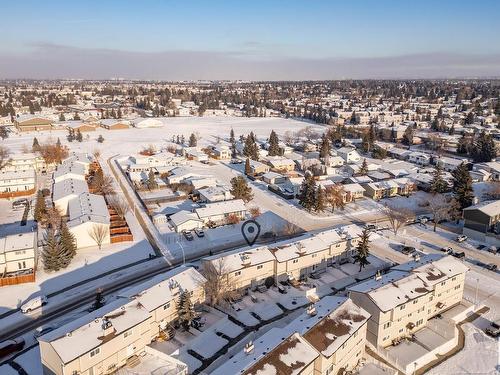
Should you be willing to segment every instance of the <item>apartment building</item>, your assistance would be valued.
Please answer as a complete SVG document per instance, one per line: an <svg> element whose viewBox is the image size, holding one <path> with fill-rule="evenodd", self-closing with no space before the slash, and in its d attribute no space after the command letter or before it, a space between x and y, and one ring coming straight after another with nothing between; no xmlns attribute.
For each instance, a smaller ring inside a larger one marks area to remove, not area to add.
<svg viewBox="0 0 500 375"><path fill-rule="evenodd" d="M363 356L366 339L366 330L369 314L346 297L329 296L324 298L307 308L305 312L283 328L274 328L246 345L244 350L238 353L212 372L213 375L239 374L248 375L255 375L263 373L270 373L284 375L299 374L303 375L330 374L337 374L352 370L356 367Z"/></svg>
<svg viewBox="0 0 500 375"><path fill-rule="evenodd" d="M61 327L39 338L41 359L45 375L95 375L115 373L119 368L148 352L147 346L173 321L177 319L177 304L180 293L186 291L190 293L195 304L204 302L205 298L203 286L205 279L193 267L179 267L127 290L114 301L95 311Z"/></svg>
<svg viewBox="0 0 500 375"><path fill-rule="evenodd" d="M407 337L425 326L429 319L459 303L462 299L465 279L465 273L469 270L462 262L450 256L445 256L438 254L428 254L416 260L393 267L387 274L379 275L372 279L348 288L350 298L358 305L370 313L367 329L367 338L373 345L385 347L391 345L393 341L403 337Z"/></svg>
<svg viewBox="0 0 500 375"><path fill-rule="evenodd" d="M140 356L151 341L150 325L151 317L146 308L136 301L131 301L124 304L122 300L117 300L93 312L71 322L39 338L39 343L43 373L47 375L96 375L113 373L117 369L123 366L135 356Z"/></svg>
<svg viewBox="0 0 500 375"><path fill-rule="evenodd" d="M154 339L171 323L177 320L178 317L177 306L181 293L188 292L191 294L191 302L195 305L201 304L205 302L205 297L204 284L207 280L197 271L191 267L180 266L164 274L159 275L146 282L125 291L119 296L135 301L146 309L150 317L150 340Z"/></svg>
<svg viewBox="0 0 500 375"><path fill-rule="evenodd" d="M0 239L0 278L11 274L21 273L34 270L36 265L37 251L37 239L36 232L28 232L24 233L9 235Z"/></svg>
<svg viewBox="0 0 500 375"><path fill-rule="evenodd" d="M274 284L275 268L275 258L272 252L265 246L246 250L238 250L220 255L211 256L203 259L202 263L204 267L210 267L219 274L227 278L227 283L237 290L248 288L253 288L264 283L268 278L272 278Z"/></svg>
<svg viewBox="0 0 500 375"><path fill-rule="evenodd" d="M46 166L43 158L33 153L17 154L10 156L8 164L2 168L2 171L13 172L21 171L34 170L38 172L41 172L45 170Z"/></svg>
<svg viewBox="0 0 500 375"><path fill-rule="evenodd" d="M36 182L36 175L35 171L31 169L32 170L6 171L0 171L0 198L4 197L17 196L30 195L35 192Z"/></svg>

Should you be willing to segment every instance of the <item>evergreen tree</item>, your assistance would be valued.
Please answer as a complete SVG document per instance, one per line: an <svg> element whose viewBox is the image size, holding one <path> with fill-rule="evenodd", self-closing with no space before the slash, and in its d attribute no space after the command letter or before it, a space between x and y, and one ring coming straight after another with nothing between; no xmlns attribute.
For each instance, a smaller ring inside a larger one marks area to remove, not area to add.
<svg viewBox="0 0 500 375"><path fill-rule="evenodd" d="M471 155L475 163L484 162L489 162L495 158L497 154L495 145L492 135L487 133L483 130L477 138L471 151Z"/></svg>
<svg viewBox="0 0 500 375"><path fill-rule="evenodd" d="M321 144L320 149L320 158L322 158L324 159L330 156L330 152L331 146L329 138L325 135L323 135Z"/></svg>
<svg viewBox="0 0 500 375"><path fill-rule="evenodd" d="M69 230L65 222L62 223L60 234L60 243L63 250L65 254L66 254L72 259L76 254L77 247L76 240L75 236Z"/></svg>
<svg viewBox="0 0 500 375"><path fill-rule="evenodd" d="M185 143L185 136L183 135L181 135L181 139L180 140L182 145L186 144Z"/></svg>
<svg viewBox="0 0 500 375"><path fill-rule="evenodd" d="M245 174L248 175L252 174L251 163L250 165L250 160L251 159L247 158L245 164Z"/></svg>
<svg viewBox="0 0 500 375"><path fill-rule="evenodd" d="M46 206L45 199L41 190L39 190L37 194L36 205L35 203L34 214L34 218L38 223L42 223L45 221L47 212L47 208Z"/></svg>
<svg viewBox="0 0 500 375"><path fill-rule="evenodd" d="M68 142L72 142L75 138L74 131L73 129L68 129L68 133L67 138Z"/></svg>
<svg viewBox="0 0 500 375"><path fill-rule="evenodd" d="M411 125L409 125L405 130L402 141L404 144L409 145L409 146L413 144L414 132L413 126Z"/></svg>
<svg viewBox="0 0 500 375"><path fill-rule="evenodd" d="M234 130L232 127L230 131L230 136L229 141L232 145L235 144L235 135Z"/></svg>
<svg viewBox="0 0 500 375"><path fill-rule="evenodd" d="M246 137L245 142L245 144L243 150L243 155L250 158L250 159L258 161L259 156L258 147L253 132L252 132Z"/></svg>
<svg viewBox="0 0 500 375"><path fill-rule="evenodd" d="M196 147L197 145L197 139L195 134L193 133L191 133L189 140L189 147Z"/></svg>
<svg viewBox="0 0 500 375"><path fill-rule="evenodd" d="M364 158L360 168L358 174L362 176L366 175L368 172L368 166L366 158Z"/></svg>
<svg viewBox="0 0 500 375"><path fill-rule="evenodd" d="M472 185L472 179L466 164L462 163L452 172L453 180L453 192L455 193L455 197L459 205L461 210L468 207L472 205L474 196Z"/></svg>
<svg viewBox="0 0 500 375"><path fill-rule="evenodd" d="M370 234L369 229L365 228L362 233L357 245L356 249L356 253L354 256L354 263L359 263L360 265L359 271L361 272L362 268L371 263L367 259L369 255L369 245L370 241L369 238Z"/></svg>
<svg viewBox="0 0 500 375"><path fill-rule="evenodd" d="M0 126L0 138L4 139L8 138L9 135L5 126Z"/></svg>
<svg viewBox="0 0 500 375"><path fill-rule="evenodd" d="M65 117L63 113L61 113L59 117L59 121L63 122L64 120L65 122Z"/></svg>
<svg viewBox="0 0 500 375"><path fill-rule="evenodd" d="M326 208L327 203L326 200L326 194L324 189L320 186L319 186L316 192L316 198L314 210L317 212L323 212Z"/></svg>
<svg viewBox="0 0 500 375"><path fill-rule="evenodd" d="M81 129L78 129L76 135L76 137L75 137L78 142L82 142L83 138L82 134L80 130Z"/></svg>
<svg viewBox="0 0 500 375"><path fill-rule="evenodd" d="M41 148L38 141L36 137L34 137L32 147L32 151L34 152L38 152L42 149Z"/></svg>
<svg viewBox="0 0 500 375"><path fill-rule="evenodd" d="M41 253L45 271L57 271L64 267L63 266L64 261L61 257L61 248L59 243L56 237L53 229L50 229L47 234L45 241L46 243Z"/></svg>
<svg viewBox="0 0 500 375"><path fill-rule="evenodd" d="M230 192L234 197L236 199L241 199L245 202L252 200L253 196L251 187L248 184L246 180L243 176L232 177L231 181L231 188Z"/></svg>
<svg viewBox="0 0 500 375"><path fill-rule="evenodd" d="M437 163L434 170L433 174L433 178L431 182L430 188L430 192L434 194L439 193L444 193L449 190L448 189L448 183L444 180L443 175L443 171L442 167L440 163Z"/></svg>
<svg viewBox="0 0 500 375"><path fill-rule="evenodd" d="M61 147L61 142L59 138L57 138L56 145L59 150Z"/></svg>
<svg viewBox="0 0 500 375"><path fill-rule="evenodd" d="M104 141L104 139L102 135L99 135L97 139L98 144L99 143L103 143Z"/></svg>
<svg viewBox="0 0 500 375"><path fill-rule="evenodd" d="M78 113L76 112L75 111L73 118L73 120L77 121L80 120L80 117Z"/></svg>
<svg viewBox="0 0 500 375"><path fill-rule="evenodd" d="M152 169L150 169L148 176L147 185L148 189L153 190L157 188L158 186L156 180L155 175Z"/></svg>
<svg viewBox="0 0 500 375"><path fill-rule="evenodd" d="M308 172L305 177L301 187L301 192L299 196L299 202L307 211L311 211L315 208L316 192L317 188L316 187L316 182L312 173Z"/></svg>
<svg viewBox="0 0 500 375"><path fill-rule="evenodd" d="M462 135L458 142L457 148L456 150L457 154L464 155L468 154L470 151L470 147L471 143L469 138L464 135Z"/></svg>
<svg viewBox="0 0 500 375"><path fill-rule="evenodd" d="M269 140L269 144L268 155L271 156L276 156L280 155L280 153L279 140L277 135L273 129L270 134Z"/></svg>
<svg viewBox="0 0 500 375"><path fill-rule="evenodd" d="M183 291L179 297L179 301L177 306L177 310L179 322L183 328L187 331L189 331L192 322L196 316L196 313L194 309L194 306L191 300L191 294L187 291Z"/></svg>

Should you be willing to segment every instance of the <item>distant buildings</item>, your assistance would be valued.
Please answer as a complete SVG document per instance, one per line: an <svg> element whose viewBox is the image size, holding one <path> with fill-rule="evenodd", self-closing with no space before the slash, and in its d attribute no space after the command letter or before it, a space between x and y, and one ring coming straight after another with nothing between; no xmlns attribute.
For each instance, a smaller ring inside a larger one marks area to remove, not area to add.
<svg viewBox="0 0 500 375"><path fill-rule="evenodd" d="M1 170L0 173L0 198L17 197L21 196L25 196L34 194L36 185L36 175L35 170L6 171L5 171Z"/></svg>
<svg viewBox="0 0 500 375"><path fill-rule="evenodd" d="M40 117L28 115L26 116L22 116L15 119L14 124L17 129L21 132L34 131L38 131L51 130L53 125L53 121L47 118Z"/></svg>

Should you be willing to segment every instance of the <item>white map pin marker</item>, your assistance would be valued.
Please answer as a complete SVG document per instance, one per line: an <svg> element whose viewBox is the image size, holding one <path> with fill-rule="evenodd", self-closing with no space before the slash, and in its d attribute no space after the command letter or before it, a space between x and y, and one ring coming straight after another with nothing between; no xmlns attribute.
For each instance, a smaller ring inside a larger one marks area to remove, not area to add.
<svg viewBox="0 0 500 375"><path fill-rule="evenodd" d="M243 224L241 228L241 231L244 238L248 245L251 246L255 243L260 233L260 228L261 230L259 223L254 220L248 220L243 223Z"/></svg>

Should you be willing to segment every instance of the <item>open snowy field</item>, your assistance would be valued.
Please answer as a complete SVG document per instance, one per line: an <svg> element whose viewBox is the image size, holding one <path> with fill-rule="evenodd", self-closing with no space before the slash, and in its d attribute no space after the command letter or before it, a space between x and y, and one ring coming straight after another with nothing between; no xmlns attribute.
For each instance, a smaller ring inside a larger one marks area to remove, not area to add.
<svg viewBox="0 0 500 375"><path fill-rule="evenodd" d="M84 139L82 143L74 142L70 143L66 142L67 130L59 130L39 132L28 132L20 134L13 134L2 142L13 152L20 152L24 146L31 147L33 138L36 137L41 143L51 137L55 140L59 137L62 143L68 145L70 149L91 152L96 149L100 150L103 156L109 156L118 154L127 155L141 151L143 147L152 144L156 146L165 146L165 142L170 142L173 135L184 135L187 140L192 132L200 138L199 145L214 143L218 137L228 140L231 127L233 128L237 139L240 135L246 135L253 131L259 139L267 139L272 129L281 137L287 131L296 132L306 127L310 126L319 132L323 132L325 128L319 125L314 125L304 122L290 119L276 118L250 118L228 117L212 117L208 118L198 117L169 117L158 119L164 123L163 127L139 129L133 128L122 130L107 130L103 128L92 132L83 133ZM104 142L100 145L96 140L100 134L105 138Z"/></svg>

